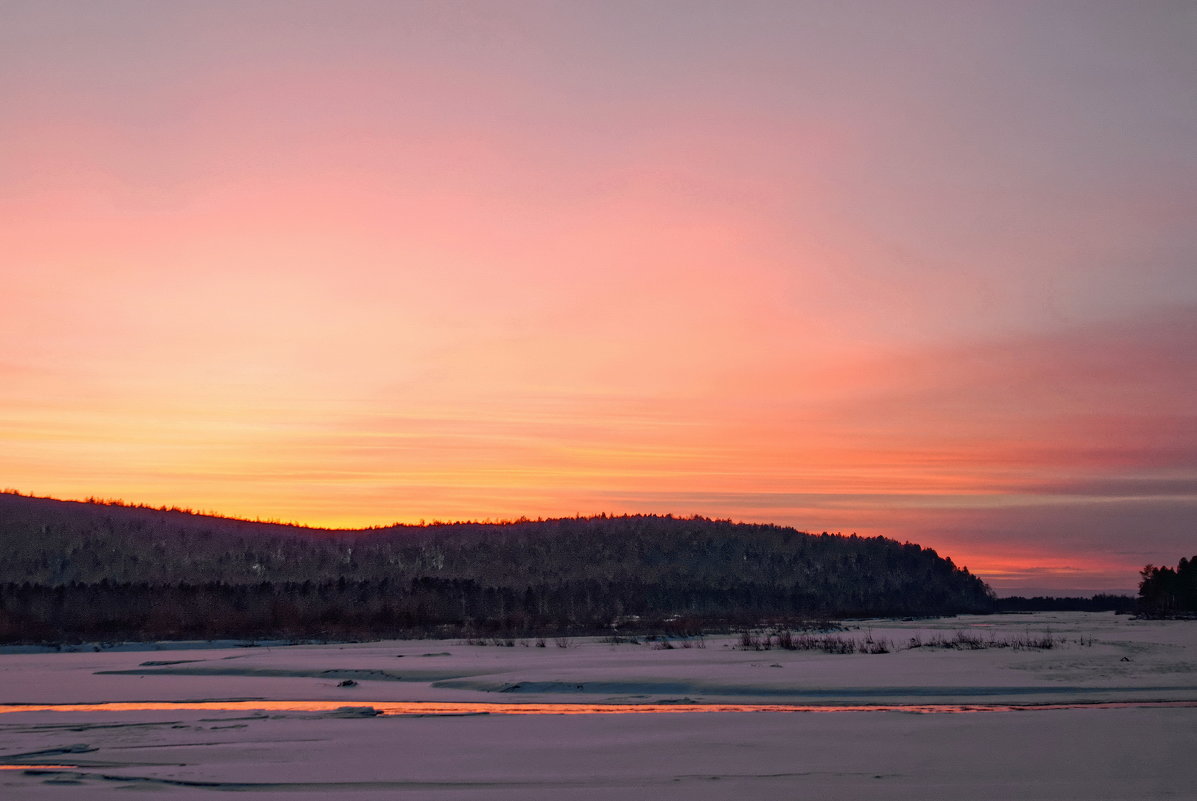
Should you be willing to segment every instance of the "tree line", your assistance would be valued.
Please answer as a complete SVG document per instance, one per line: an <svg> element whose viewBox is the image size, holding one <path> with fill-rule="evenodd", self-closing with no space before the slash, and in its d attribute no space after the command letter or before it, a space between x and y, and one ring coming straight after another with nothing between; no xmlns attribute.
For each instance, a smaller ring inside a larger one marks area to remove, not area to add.
<svg viewBox="0 0 1197 801"><path fill-rule="evenodd" d="M998 598L995 602L995 611L1000 612L1074 611L1086 611L1091 612L1112 611L1120 613L1130 613L1137 610L1137 599L1131 595L1108 594L1099 593L1089 597L1065 596L1013 596Z"/></svg>
<svg viewBox="0 0 1197 801"><path fill-rule="evenodd" d="M698 626L788 618L934 614L993 611L994 595L981 580L930 549L884 538L802 533L791 528L698 518L643 515L583 517L498 524L466 523L335 531L227 519L168 510L66 502L0 493L0 638L6 641L238 637L358 637L416 635L465 631L595 631L621 620L624 626L684 620Z"/></svg>
<svg viewBox="0 0 1197 801"><path fill-rule="evenodd" d="M1197 555L1191 559L1181 558L1176 568L1146 565L1140 573L1139 600L1140 611L1145 614L1159 616L1197 615Z"/></svg>

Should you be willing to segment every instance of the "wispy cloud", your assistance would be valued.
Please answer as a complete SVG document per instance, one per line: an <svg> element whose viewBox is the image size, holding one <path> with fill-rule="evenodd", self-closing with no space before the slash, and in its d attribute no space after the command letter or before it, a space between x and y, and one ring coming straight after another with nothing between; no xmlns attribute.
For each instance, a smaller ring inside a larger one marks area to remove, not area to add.
<svg viewBox="0 0 1197 801"><path fill-rule="evenodd" d="M1192 531L1197 454L1197 239L1193 235L1193 52L1181 6L1028 9L999 3L944 16L936 7L839 4L438 5L355 3L137 5L136 14L76 5L8 4L0 12L0 277L0 465L5 483L42 494L106 496L329 524L631 511L699 513L925 541L994 576L1055 565L1094 575L1165 557Z"/></svg>

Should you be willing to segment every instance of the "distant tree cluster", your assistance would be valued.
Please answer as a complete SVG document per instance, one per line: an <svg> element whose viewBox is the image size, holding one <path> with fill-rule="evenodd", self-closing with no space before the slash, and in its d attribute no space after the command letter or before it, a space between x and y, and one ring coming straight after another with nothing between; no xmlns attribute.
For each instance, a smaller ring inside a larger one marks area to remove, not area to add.
<svg viewBox="0 0 1197 801"><path fill-rule="evenodd" d="M1148 615L1168 616L1197 614L1197 555L1190 560L1182 557L1179 561L1177 568L1161 567L1146 565L1140 573L1139 599L1140 611Z"/></svg>
<svg viewBox="0 0 1197 801"><path fill-rule="evenodd" d="M1109 611L1128 613L1135 611L1137 604L1135 597L1129 595L1097 594L1091 597L1078 597L1036 596L1032 597L1014 596L995 599L995 611L1000 612L1074 611L1083 611L1094 612Z"/></svg>
<svg viewBox="0 0 1197 801"><path fill-rule="evenodd" d="M982 581L929 549L882 538L803 533L784 527L665 516L605 516L496 524L471 523L412 526L345 532L208 517L160 509L67 502L0 494L0 640L200 638L209 637L363 637L472 631L581 631L607 628L615 621L659 622L682 619L705 625L807 617L938 614L993 611L994 597Z"/></svg>

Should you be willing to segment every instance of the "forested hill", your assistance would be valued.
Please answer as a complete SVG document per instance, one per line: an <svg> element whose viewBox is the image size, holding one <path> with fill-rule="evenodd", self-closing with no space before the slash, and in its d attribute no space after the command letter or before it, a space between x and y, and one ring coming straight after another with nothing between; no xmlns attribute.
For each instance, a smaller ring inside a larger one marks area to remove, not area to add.
<svg viewBox="0 0 1197 801"><path fill-rule="evenodd" d="M492 524L468 523L336 531L237 520L138 507L60 501L0 493L0 628L28 628L37 620L70 628L70 617L33 607L89 594L94 605L110 605L113 634L151 627L157 636L234 634L390 633L441 626L594 627L628 615L660 620L680 616L708 622L823 615L931 614L992 609L992 594L980 580L928 549L884 539L807 534L777 526L655 516L590 517ZM155 609L134 611L142 601Z"/></svg>

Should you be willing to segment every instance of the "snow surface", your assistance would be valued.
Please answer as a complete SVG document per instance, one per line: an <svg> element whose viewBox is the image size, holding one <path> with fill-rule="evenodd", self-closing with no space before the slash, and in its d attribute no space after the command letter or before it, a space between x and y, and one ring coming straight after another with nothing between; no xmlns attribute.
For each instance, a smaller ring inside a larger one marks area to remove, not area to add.
<svg viewBox="0 0 1197 801"><path fill-rule="evenodd" d="M726 712L620 715L505 715L368 717L342 713L173 709L165 711L11 712L0 714L0 764L0 797L18 799L115 798L146 789L185 799L225 791L251 791L256 798L343 796L353 799L687 799L1135 799L1192 798L1196 785L1197 707L1131 707L944 714L902 712ZM858 621L840 636L889 641L891 653L836 655L805 651L741 651L736 637L707 637L705 649L605 643L595 638L572 640L567 648L477 646L453 640L278 647L0 654L0 701L6 704L224 700L235 699L334 701L349 707L389 701L585 703L879 704L1197 701L1197 622L1143 621L1102 613L1054 613L905 621ZM907 648L912 638L954 637L959 630L1001 642L1052 635L1058 642L1051 650ZM77 766L38 770L36 764Z"/></svg>

